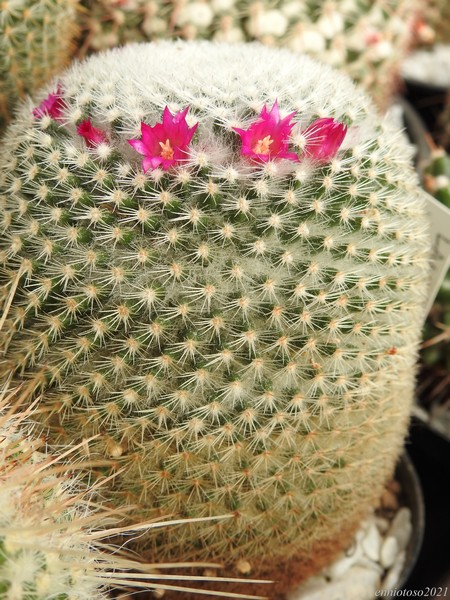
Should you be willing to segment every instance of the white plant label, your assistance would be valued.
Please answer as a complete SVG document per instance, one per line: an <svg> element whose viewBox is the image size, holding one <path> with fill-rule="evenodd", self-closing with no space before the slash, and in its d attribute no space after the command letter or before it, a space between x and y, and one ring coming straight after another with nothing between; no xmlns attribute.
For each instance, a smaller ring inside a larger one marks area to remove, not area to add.
<svg viewBox="0 0 450 600"><path fill-rule="evenodd" d="M426 315L430 311L440 287L450 266L450 209L428 194L427 203L427 209L430 220L431 239L432 243L431 260L431 271L428 300L426 308Z"/></svg>

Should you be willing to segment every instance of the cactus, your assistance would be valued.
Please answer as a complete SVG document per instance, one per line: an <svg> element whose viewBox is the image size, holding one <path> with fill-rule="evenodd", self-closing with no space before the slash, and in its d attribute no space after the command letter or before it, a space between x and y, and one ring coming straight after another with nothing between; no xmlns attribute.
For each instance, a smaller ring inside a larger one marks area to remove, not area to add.
<svg viewBox="0 0 450 600"><path fill-rule="evenodd" d="M449 73L450 63L450 4L445 0L429 0L418 13L416 22L414 26L414 45L417 49L406 58L401 66L400 72L403 79L412 84L440 89L428 90L430 98L425 102L421 101L417 104L417 108L422 108L430 113L427 123L432 122L438 117L444 102L444 95L445 89L450 87L450 77ZM430 131L438 142L442 143L442 131ZM424 95L423 89L420 95Z"/></svg>
<svg viewBox="0 0 450 600"><path fill-rule="evenodd" d="M146 41L145 31L147 20L147 14L151 14L151 2L140 0L123 1L119 0L83 0L80 17L83 34L83 42L78 54L83 55L87 52L100 51L130 42Z"/></svg>
<svg viewBox="0 0 450 600"><path fill-rule="evenodd" d="M30 598L37 600L46 600L50 598L89 600L107 599L105 583L108 571L120 563L113 558L113 547L110 558L103 549L100 540L96 540L93 518L94 511L90 507L89 497L78 478L69 477L57 467L58 459L45 452L36 452L43 441L33 438L23 420L27 413L17 414L4 406L0 416L0 499L1 503L0 526L0 595L3 600L24 600ZM96 524L101 524L104 516L97 519Z"/></svg>
<svg viewBox="0 0 450 600"><path fill-rule="evenodd" d="M450 40L449 32L450 20L450 6L446 0L430 0L427 4L426 11L423 11L422 18L419 23L422 26L418 31L419 37L419 41L426 45L433 44L447 44ZM425 39L422 39L421 30L423 28L425 31Z"/></svg>
<svg viewBox="0 0 450 600"><path fill-rule="evenodd" d="M83 50L98 51L131 41L150 40L160 38L209 39L228 42L260 41L271 46L280 45L299 52L305 52L337 68L342 68L353 78L364 85L375 97L380 106L385 107L396 86L398 68L413 41L413 32L417 17L424 4L421 0L349 0L338 2L333 1L279 0L275 1L239 0L176 0L172 2L153 0L86 0L83 27L86 39Z"/></svg>
<svg viewBox="0 0 450 600"><path fill-rule="evenodd" d="M150 557L221 561L266 577L274 565L288 569L294 555L301 562L289 583L322 564L349 540L362 515L376 502L401 450L414 390L414 369L426 290L428 240L422 198L401 132L378 117L368 98L345 76L309 58L255 44L232 45L203 42L162 42L114 50L72 67L32 105L26 105L8 132L0 162L0 279L5 317L0 343L4 369L15 380L32 379L46 409L41 416L53 441L66 443L99 433L92 449L123 464L109 499L117 505L137 504L136 519L151 509L184 517L204 517L233 511L235 519L172 530L140 540Z"/></svg>
<svg viewBox="0 0 450 600"><path fill-rule="evenodd" d="M437 125L436 129L437 129L436 135L438 143L445 148L448 153L450 150L450 93L447 91L442 110L438 118Z"/></svg>
<svg viewBox="0 0 450 600"><path fill-rule="evenodd" d="M185 588L185 582L198 581L228 583L226 579L211 576L207 577L161 575L155 565L146 565L104 540L117 532L135 535L146 529L171 525L175 523L148 523L129 528L116 527L124 517L121 513L103 509L92 500L98 499L99 484L88 489L76 473L94 464L76 459L76 448L57 454L50 452L34 434L28 421L33 417L32 407L20 413L16 405L9 404L15 393L3 388L0 398L0 558L0 597L4 600L48 600L53 597L62 600L106 600L111 597L108 591L112 588L128 588L153 590L157 597L166 590L189 591L191 587ZM227 592L196 590L196 593L230 597ZM202 566L210 568L218 565L194 565L181 566ZM178 565L165 565L166 569ZM256 596L244 596L255 600Z"/></svg>
<svg viewBox="0 0 450 600"><path fill-rule="evenodd" d="M74 50L74 40L78 32L76 12L77 0L1 0L0 5L0 131L10 118L13 109L19 98L34 91L48 81L67 64Z"/></svg>

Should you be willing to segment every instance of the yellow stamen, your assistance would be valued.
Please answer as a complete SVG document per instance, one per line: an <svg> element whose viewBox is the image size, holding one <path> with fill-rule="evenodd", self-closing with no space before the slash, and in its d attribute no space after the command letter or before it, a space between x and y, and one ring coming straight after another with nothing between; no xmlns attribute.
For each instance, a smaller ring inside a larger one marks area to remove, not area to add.
<svg viewBox="0 0 450 600"><path fill-rule="evenodd" d="M273 142L270 135L267 135L267 136L257 142L253 148L253 152L256 154L269 154L270 150L270 146Z"/></svg>
<svg viewBox="0 0 450 600"><path fill-rule="evenodd" d="M166 142L159 142L159 144L162 150L161 153L161 157L167 160L169 160L173 159L174 151L172 147L171 148L170 140L166 138Z"/></svg>

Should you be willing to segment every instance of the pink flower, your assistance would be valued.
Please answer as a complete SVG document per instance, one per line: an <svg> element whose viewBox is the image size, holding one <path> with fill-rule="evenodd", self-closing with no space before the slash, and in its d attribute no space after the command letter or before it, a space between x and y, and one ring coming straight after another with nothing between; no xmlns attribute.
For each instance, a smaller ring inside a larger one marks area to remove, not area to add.
<svg viewBox="0 0 450 600"><path fill-rule="evenodd" d="M62 112L65 107L64 100L62 96L63 92L61 85L62 84L58 84L55 92L50 94L42 101L38 107L34 108L32 112L33 116L37 118L41 118L47 115L53 119L57 119L62 116Z"/></svg>
<svg viewBox="0 0 450 600"><path fill-rule="evenodd" d="M106 134L101 130L93 126L89 118L82 121L77 127L77 134L84 138L88 147L94 147L98 145L107 141Z"/></svg>
<svg viewBox="0 0 450 600"><path fill-rule="evenodd" d="M144 123L141 123L142 140L128 140L128 142L134 149L145 157L142 162L144 173L149 169L155 169L161 166L165 171L181 160L186 157L188 147L197 128L198 122L190 129L186 121L186 115L190 107L188 107L174 115L173 116L166 105L163 114L162 123L158 123L152 127Z"/></svg>
<svg viewBox="0 0 450 600"><path fill-rule="evenodd" d="M306 128L302 133L306 140L306 145L304 149L304 154L316 160L323 162L329 161L335 156L343 141L347 131L347 126L331 118L320 118L315 121Z"/></svg>
<svg viewBox="0 0 450 600"><path fill-rule="evenodd" d="M290 121L297 112L293 112L281 120L277 101L275 101L269 113L265 104L256 122L252 123L248 129L232 128L240 135L242 142L242 155L264 162L266 162L274 158L286 159L294 161L298 161L298 157L296 153L288 152L289 137L294 126Z"/></svg>

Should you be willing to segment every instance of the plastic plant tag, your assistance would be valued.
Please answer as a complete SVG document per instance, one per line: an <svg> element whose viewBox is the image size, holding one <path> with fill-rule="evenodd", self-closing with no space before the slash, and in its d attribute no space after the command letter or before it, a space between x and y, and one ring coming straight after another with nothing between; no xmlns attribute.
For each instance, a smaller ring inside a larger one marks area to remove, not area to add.
<svg viewBox="0 0 450 600"><path fill-rule="evenodd" d="M430 311L440 287L450 266L450 209L429 195L427 195L427 209L430 221L430 231L432 243L431 258L431 270L428 301L426 307L426 315Z"/></svg>

